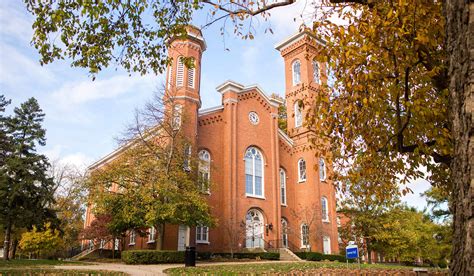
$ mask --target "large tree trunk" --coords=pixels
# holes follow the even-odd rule
[[[474,106],[474,4],[467,0],[447,0],[445,4],[445,10],[447,22],[447,48],[449,60],[449,81],[452,127],[452,133],[454,141],[454,158],[451,166],[453,177],[453,198],[452,202],[453,220],[453,241],[452,262],[450,266],[451,275],[474,275],[473,244],[472,239],[474,235],[474,220],[473,213],[474,203],[473,190],[474,184],[473,180],[474,140],[473,118]]]
[[[10,245],[11,235],[11,229],[12,227],[10,222],[8,221],[7,220],[7,224],[5,228],[5,233],[4,250],[4,260],[9,260]]]
[[[18,240],[19,239],[15,238],[12,244],[11,256],[10,257],[11,259],[15,259],[15,257],[18,245]]]

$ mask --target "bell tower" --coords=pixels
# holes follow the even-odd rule
[[[191,25],[186,27],[187,35],[180,37],[180,36],[172,38],[168,43],[168,55],[172,60],[167,71],[165,101],[168,114],[172,114],[174,120],[184,132],[185,136],[189,138],[192,145],[195,145],[197,140],[197,128],[198,110],[201,106],[200,89],[201,63],[202,54],[206,48],[206,44],[201,32],[197,27]]]
[[[299,32],[280,43],[275,47],[280,52],[284,60],[285,70],[285,95],[287,111],[288,125],[288,133],[291,138],[296,139],[308,132],[305,123],[306,110],[311,106],[314,100],[312,98],[319,89],[327,81],[326,70],[326,65],[316,60],[320,47],[325,47],[325,42],[315,37],[310,29],[302,25]]]

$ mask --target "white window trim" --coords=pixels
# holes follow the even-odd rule
[[[321,206],[324,200],[326,204],[325,216],[326,214],[326,219],[322,219],[323,222],[328,223],[330,222],[329,217],[329,206],[327,197],[323,196],[321,199]]]
[[[131,230],[130,235],[130,240],[129,245],[135,245],[136,243],[136,235],[135,230]],[[132,235],[133,237],[133,243],[132,240]]]
[[[196,229],[196,243],[201,244],[210,244],[209,239],[209,227],[207,226],[197,226]],[[198,239],[198,233],[197,228],[201,228],[201,232],[204,228],[206,228],[207,234],[206,233],[206,238],[205,240],[201,239]],[[202,236],[202,231],[201,233],[201,238]]]
[[[206,171],[208,176],[207,179],[207,183],[208,185],[206,190],[203,190],[202,187],[200,187],[201,191],[202,192],[208,195],[212,194],[211,193],[210,191],[211,171],[211,154],[205,149],[203,149],[199,151],[198,155],[200,163],[199,164],[198,169],[199,173],[205,169],[201,166],[205,161],[206,165]],[[207,153],[207,154],[209,156],[209,160],[206,160],[202,158],[202,155]]]
[[[291,66],[292,76],[292,85],[295,86],[301,83],[301,63],[298,59],[294,61],[293,62]],[[295,75],[296,77],[295,66],[297,64],[299,64],[299,71],[298,80],[296,80]]]
[[[168,89],[170,89],[172,85],[172,79],[173,67],[173,63],[171,63],[169,67],[168,74]]]
[[[297,165],[298,173],[298,183],[301,183],[306,182],[307,178],[306,171],[306,163],[304,159],[302,158],[301,157],[298,161]],[[303,180],[301,173],[300,166],[300,162],[304,162],[305,164],[305,177]]]
[[[196,71],[194,66],[193,68],[189,68],[188,71],[187,78],[188,76],[187,86],[194,89],[195,87],[195,73]]]
[[[149,228],[148,240],[147,243],[155,243],[156,241],[156,230],[154,226],[150,227],[152,228]],[[153,231],[153,239],[150,239],[152,235],[151,234]]]
[[[294,115],[295,128],[297,128],[302,127],[303,123],[303,116],[299,103],[299,101],[297,101],[294,103],[294,107],[295,117]]]
[[[284,169],[280,168],[280,189],[281,205],[283,206],[287,206],[287,196],[286,179],[286,173]],[[282,190],[284,191],[284,199],[283,201],[282,193],[283,195]],[[283,173],[283,178],[282,176]]]
[[[309,233],[309,227],[306,223],[302,223],[304,224],[301,224],[300,229],[301,243],[301,247],[299,248],[306,249],[310,248]],[[304,244],[304,237],[303,230],[303,226],[305,226],[305,224],[308,228],[308,244]]]
[[[261,199],[266,199],[265,196],[265,160],[263,155],[261,151],[257,148],[252,146],[247,148],[244,155],[244,170],[245,168],[245,156],[248,150],[252,148],[255,148],[260,154],[262,161],[262,195],[259,195],[255,194],[255,183],[256,185],[255,176],[255,159],[253,156],[252,169],[252,177],[253,177],[252,181],[253,189],[253,194],[249,194],[246,190],[246,197],[249,197]],[[246,181],[245,184],[246,186]]]
[[[331,245],[331,240],[329,236],[323,236],[323,254],[328,254],[332,254]],[[329,252],[327,253],[324,251],[324,245],[326,239],[329,243]]]
[[[319,63],[315,60],[312,61],[313,77],[313,82],[314,80],[317,84],[321,84],[321,67]],[[317,66],[318,72],[318,76],[317,80],[315,79],[314,78],[315,74],[314,73],[314,64],[318,65]]]
[[[326,163],[324,159],[325,158],[320,158],[319,161],[320,162],[319,165],[319,169],[320,181],[321,181],[325,182],[327,178],[327,174]],[[322,161],[324,165],[323,168],[324,169],[323,174],[323,178],[321,178],[321,161]]]
[[[176,75],[176,86],[179,87],[183,87],[184,85],[184,81],[185,67],[181,57],[182,56],[178,57]]]

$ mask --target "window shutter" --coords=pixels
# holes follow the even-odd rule
[[[176,83],[177,87],[182,87],[184,84],[184,64],[181,57],[178,59],[177,74],[176,79]]]
[[[195,68],[191,68],[189,69],[188,70],[188,87],[193,88],[194,88],[195,84],[194,75],[195,77]]]

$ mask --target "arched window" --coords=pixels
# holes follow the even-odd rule
[[[313,74],[313,81],[318,84],[322,83],[321,82],[320,75],[320,70],[319,63],[317,61],[313,60],[312,62]]]
[[[309,248],[310,244],[309,239],[309,226],[305,223],[304,222],[301,226],[301,247],[304,248]]]
[[[185,68],[182,57],[178,57],[177,71],[176,82],[176,86],[178,87],[182,87],[184,84],[184,70]]]
[[[292,65],[293,85],[296,85],[300,83],[301,81],[301,64],[299,60],[295,60]]]
[[[281,227],[282,239],[282,243],[283,247],[288,248],[288,223],[286,219],[285,218],[281,218]]]
[[[263,168],[263,157],[261,153],[256,147],[251,147],[247,149],[244,160],[245,160],[245,167],[246,195],[260,197],[264,197]]]
[[[299,182],[303,182],[306,181],[306,164],[305,160],[301,158],[301,159],[298,160],[298,178]]]
[[[135,245],[136,239],[136,234],[135,230],[131,230],[130,233],[130,238],[129,245]]]
[[[246,248],[264,248],[264,219],[262,214],[259,210],[255,209],[251,209],[247,212],[246,219]]]
[[[296,101],[294,105],[295,119],[295,128],[300,127],[301,127],[303,122],[302,109],[301,111],[302,107],[300,101]]]
[[[181,127],[182,105],[180,104],[175,104],[173,108],[172,120],[172,124],[173,130],[177,130]]]
[[[320,158],[319,161],[319,173],[320,179],[321,181],[325,181],[326,179],[326,167],[325,162],[323,158]]]
[[[170,89],[172,84],[172,80],[173,68],[173,63],[171,63],[168,70],[168,89]]]
[[[185,147],[184,152],[184,165],[183,163],[184,170],[189,172],[191,169],[191,161],[192,151],[192,147],[193,146],[189,145]]]
[[[198,168],[199,174],[199,183],[201,191],[209,193],[210,189],[209,185],[210,181],[210,165],[211,161],[210,154],[207,150],[201,150],[198,155],[199,157],[199,170]]]
[[[281,204],[286,206],[287,203],[286,198],[286,173],[281,167],[280,170],[280,181],[281,199]]]
[[[323,221],[327,222],[329,221],[328,208],[328,202],[326,197],[322,197],[321,200],[322,219]]]
[[[192,68],[188,68],[188,87],[193,88],[195,87],[195,67],[193,67]],[[192,59],[192,62],[193,66],[194,66],[194,59]]]

